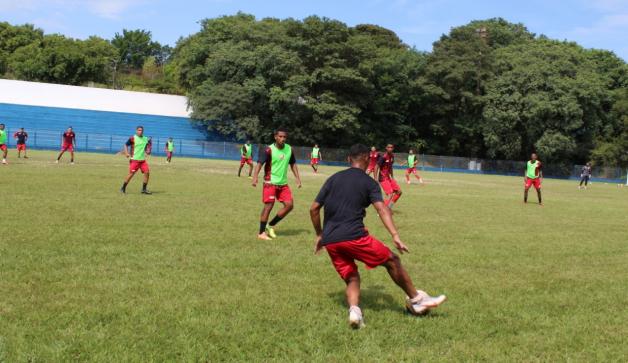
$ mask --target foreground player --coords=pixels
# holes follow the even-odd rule
[[[584,184],[584,188],[586,191],[589,182],[592,171],[591,163],[589,161],[581,170],[581,180],[579,185],[579,189],[583,189],[583,182]]]
[[[416,170],[416,165],[418,164],[418,160],[414,151],[414,149],[410,149],[409,152],[407,160],[407,164],[408,168],[406,170],[405,175],[407,184],[411,184],[410,178],[410,174],[413,174],[416,179],[423,185],[423,181],[420,175],[419,176]]]
[[[76,136],[71,126],[62,135],[61,139],[62,143],[61,151],[57,158],[56,163],[58,163],[65,152],[69,150],[71,157],[71,164],[74,164],[74,150],[76,146]]]
[[[386,152],[379,156],[375,173],[387,198],[385,205],[392,209],[394,205],[401,196],[402,192],[393,175],[394,161],[394,147],[391,143],[386,146]]]
[[[26,142],[28,138],[28,134],[25,132],[24,128],[19,128],[21,129],[13,134],[15,140],[16,138],[16,146],[18,153],[18,158],[22,157],[21,156],[21,153],[23,150],[24,154],[24,159],[28,159],[26,148]]]
[[[174,142],[172,138],[170,137],[166,143],[165,148],[166,155],[167,157],[166,161],[167,163],[171,163],[172,158],[174,150]]]
[[[245,164],[248,164],[249,168],[249,177],[250,179],[252,175],[253,165],[252,156],[253,148],[251,143],[248,139],[245,144],[241,147],[241,158],[240,165],[238,173],[238,177],[240,177],[241,173],[242,170]]]
[[[310,215],[316,235],[315,254],[325,247],[337,272],[346,284],[346,297],[349,308],[349,319],[351,327],[356,328],[364,327],[364,319],[359,305],[360,291],[360,277],[355,260],[361,261],[369,268],[384,266],[392,279],[406,294],[406,309],[415,316],[427,313],[430,308],[435,308],[446,300],[445,296],[432,297],[423,291],[417,290],[408,274],[402,265],[399,257],[385,245],[370,235],[364,225],[363,220],[366,214],[365,210],[371,203],[379,214],[381,220],[393,239],[393,243],[400,253],[408,252],[406,245],[401,241],[389,210],[384,204],[378,184],[365,173],[369,160],[369,149],[363,145],[353,145],[350,150],[348,160],[351,167],[335,174],[327,180],[310,208]],[[324,228],[321,228],[320,211],[324,207]]]
[[[322,161],[322,154],[320,151],[318,144],[315,144],[311,152],[311,159],[310,164],[315,173],[319,172],[318,171],[318,166],[320,161]]]
[[[542,206],[541,188],[542,178],[541,162],[539,161],[536,153],[531,153],[531,160],[528,161],[526,165],[526,170],[524,178],[525,183],[524,196],[524,203],[527,203],[528,197],[528,192],[531,186],[534,186],[537,192],[538,200],[540,206]]]
[[[143,134],[144,130],[143,126],[138,126],[136,129],[136,134],[128,139],[124,146],[124,152],[126,157],[130,159],[129,173],[125,179],[123,184],[120,190],[122,193],[126,193],[126,187],[138,170],[140,170],[144,175],[143,184],[141,193],[149,195],[152,194],[147,188],[150,174],[148,164],[146,160],[146,155],[150,155],[152,146],[152,141]],[[131,154],[129,154],[128,147],[131,147]]]
[[[5,126],[4,124],[0,124],[0,150],[2,153],[2,164],[7,164],[7,160],[6,159],[8,154],[7,139],[7,131],[5,130]]]
[[[369,163],[366,172],[369,175],[373,175],[374,178],[375,176],[375,170],[377,166],[377,162],[379,157],[379,153],[374,145],[373,147],[372,145],[369,155]]]
[[[292,151],[290,145],[286,144],[287,135],[287,131],[281,128],[274,132],[275,143],[260,151],[258,162],[253,175],[252,186],[255,187],[258,183],[258,177],[263,165],[264,171],[263,200],[264,206],[261,213],[258,239],[265,240],[269,240],[276,237],[273,227],[283,219],[293,208],[293,199],[288,183],[287,171],[289,165],[296,179],[298,188],[301,188],[301,182],[295,156]],[[269,224],[267,223],[275,202],[276,201],[282,202],[283,207],[271,221]]]

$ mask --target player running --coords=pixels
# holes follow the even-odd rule
[[[393,175],[394,161],[394,147],[391,143],[386,146],[386,152],[380,155],[377,161],[375,175],[376,175],[387,198],[385,205],[392,210],[393,206],[401,196],[402,192]]]
[[[21,153],[23,150],[24,154],[24,159],[28,159],[26,148],[26,142],[28,138],[28,133],[26,133],[23,127],[18,130],[20,131],[15,132],[13,136],[16,141],[16,146],[18,153],[18,158],[22,157],[21,156]]]
[[[286,144],[287,132],[285,129],[281,128],[275,131],[274,136],[275,142],[263,150],[260,150],[258,162],[253,175],[252,186],[255,187],[258,183],[258,177],[263,165],[264,167],[263,202],[265,204],[261,213],[258,239],[265,240],[269,240],[276,237],[273,227],[283,219],[293,208],[293,199],[288,183],[287,171],[289,166],[295,176],[298,188],[301,188],[301,182],[295,156],[290,145]],[[269,217],[274,205],[275,201],[281,202],[284,206],[271,221],[267,226]]]
[[[322,154],[320,151],[318,144],[315,144],[311,152],[311,159],[310,164],[315,173],[318,173],[318,166],[320,161],[322,161]]]
[[[403,164],[408,166],[407,170],[406,168],[405,176],[407,184],[411,184],[410,178],[410,174],[413,174],[416,179],[423,185],[423,181],[420,175],[417,173],[416,168],[417,163],[418,165],[418,160],[414,151],[414,149],[410,149],[408,155],[407,162],[403,162],[405,163]]]
[[[141,193],[148,195],[153,194],[147,189],[150,173],[149,166],[146,160],[146,156],[151,154],[152,144],[152,140],[145,136],[144,135],[144,130],[143,126],[138,126],[136,129],[136,134],[130,137],[124,146],[125,157],[130,158],[129,173],[125,179],[120,191],[126,195],[126,187],[138,170],[140,170],[144,175],[143,184]],[[128,146],[131,147],[131,154],[129,154]]]
[[[579,189],[580,189],[584,188],[586,191],[589,182],[592,171],[592,167],[590,162],[589,162],[584,166],[582,167],[581,172],[581,180],[579,185]],[[584,187],[583,185],[584,182]]]
[[[5,125],[4,124],[0,124],[0,151],[2,151],[2,164],[7,164],[7,160],[6,160],[8,153],[8,149],[7,145],[8,141],[7,132],[5,129]]]
[[[369,157],[369,163],[366,172],[369,175],[373,175],[374,179],[375,178],[375,174],[374,173],[377,166],[377,162],[380,155],[375,146],[372,146],[370,150]]]
[[[248,164],[249,168],[249,178],[251,178],[252,174],[253,166],[253,162],[252,158],[253,148],[250,140],[247,140],[245,144],[241,146],[240,152],[241,150],[241,158],[240,165],[238,173],[238,177],[240,177],[241,173],[242,170],[245,164]]]
[[[172,137],[170,137],[166,143],[165,146],[165,150],[167,158],[166,161],[167,163],[171,163],[172,158],[174,151],[175,145],[174,147],[174,142]]]
[[[532,185],[534,186],[537,192],[538,200],[540,206],[542,206],[541,187],[542,179],[543,177],[541,168],[542,168],[541,162],[539,161],[536,153],[531,153],[531,160],[528,161],[526,165],[526,171],[524,177],[525,184],[524,195],[524,203],[527,203],[528,197],[528,191]]]
[[[74,164],[74,150],[76,146],[76,136],[71,126],[62,135],[61,139],[62,143],[61,151],[56,159],[56,163],[58,163],[65,152],[69,150],[71,157],[71,164]]]
[[[363,145],[355,145],[350,148],[349,156],[350,168],[332,175],[324,184],[310,209],[311,220],[316,234],[315,251],[316,255],[322,248],[326,249],[337,272],[346,284],[346,297],[349,308],[349,321],[352,328],[360,328],[364,326],[363,314],[359,307],[360,289],[360,277],[355,260],[361,261],[369,268],[384,266],[392,279],[406,294],[406,309],[414,315],[422,315],[446,301],[446,296],[431,297],[423,291],[417,290],[407,272],[402,265],[399,257],[381,242],[370,235],[363,222],[367,207],[372,204],[379,214],[381,220],[391,236],[394,244],[400,253],[408,252],[408,248],[401,240],[388,208],[384,205],[381,192],[377,183],[365,173],[369,160],[369,149]],[[324,207],[324,228],[321,228],[320,211]]]

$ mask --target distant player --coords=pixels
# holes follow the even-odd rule
[[[380,184],[387,198],[385,205],[392,209],[394,205],[401,196],[402,192],[393,175],[394,163],[394,147],[391,143],[386,146],[386,152],[379,156],[375,173]]]
[[[403,164],[408,166],[405,173],[405,176],[407,184],[411,184],[410,178],[410,174],[414,175],[414,176],[422,185],[423,183],[421,176],[417,173],[416,168],[417,163],[418,165],[418,160],[414,151],[414,149],[410,149],[409,152],[407,160],[408,161]]]
[[[311,152],[311,159],[310,164],[315,173],[319,172],[318,171],[318,166],[320,161],[322,161],[322,154],[320,151],[318,144],[315,144]]]
[[[74,164],[74,150],[76,146],[76,136],[73,130],[70,126],[62,135],[61,139],[62,143],[61,151],[57,158],[56,163],[58,163],[65,152],[69,150],[71,157],[71,164]]]
[[[296,179],[298,188],[301,188],[301,182],[295,156],[290,145],[286,144],[287,130],[280,128],[274,132],[275,143],[260,151],[258,161],[253,175],[252,186],[255,187],[258,183],[258,177],[263,165],[264,169],[263,200],[264,205],[260,219],[260,225],[258,239],[265,240],[269,240],[276,237],[273,227],[289,214],[293,208],[293,198],[288,183],[288,166],[291,169]],[[270,214],[276,201],[282,202],[283,207],[271,221],[267,226],[267,224]]]
[[[172,137],[170,137],[166,143],[165,148],[166,155],[167,157],[166,161],[167,163],[171,163],[172,158],[174,151],[175,145],[174,147],[174,142]]]
[[[583,189],[581,188],[587,189],[587,188],[590,178],[592,171],[591,163],[589,161],[581,170],[581,180],[579,185],[579,189]],[[583,185],[584,182],[584,187]]]
[[[2,153],[2,164],[7,164],[7,160],[6,160],[8,153],[8,149],[7,145],[8,141],[7,132],[5,129],[5,125],[4,124],[0,124],[0,150]]]
[[[369,157],[369,163],[366,172],[369,175],[373,175],[374,179],[376,177],[374,173],[377,166],[377,162],[380,155],[375,146],[372,146],[370,150]]]
[[[125,157],[130,158],[129,173],[125,179],[120,191],[126,194],[126,187],[138,170],[140,170],[144,175],[143,184],[141,193],[148,195],[152,194],[147,188],[150,174],[149,167],[145,156],[150,155],[152,147],[152,141],[148,137],[144,136],[144,130],[143,126],[138,126],[136,129],[136,134],[130,137],[124,146]],[[129,147],[131,148],[131,152],[129,153]]]
[[[249,168],[249,177],[250,179],[252,175],[253,165],[253,160],[252,155],[253,151],[253,147],[250,140],[247,140],[245,144],[241,146],[240,152],[241,150],[241,157],[240,166],[238,172],[238,177],[240,177],[241,173],[242,170],[245,164],[248,164]]]
[[[414,315],[422,315],[446,301],[446,296],[431,297],[423,291],[417,290],[407,272],[402,265],[399,257],[381,242],[370,235],[363,222],[367,207],[372,204],[392,238],[394,244],[400,253],[408,252],[408,248],[401,240],[394,223],[389,209],[384,205],[380,189],[377,183],[365,173],[369,160],[369,149],[363,145],[355,145],[350,148],[349,155],[350,168],[335,174],[326,181],[312,205],[310,209],[311,220],[316,234],[315,253],[319,252],[322,248],[326,249],[337,272],[346,284],[346,297],[349,308],[349,323],[354,328],[364,327],[363,313],[359,307],[360,289],[360,277],[355,260],[361,261],[369,268],[384,266],[392,279],[406,294],[406,309]],[[324,225],[321,229],[320,211],[324,207]]]
[[[27,153],[26,143],[28,138],[28,133],[25,132],[24,128],[20,128],[19,131],[15,132],[13,136],[16,141],[16,146],[18,153],[18,158],[22,157],[21,156],[21,153],[23,150],[24,154],[24,158],[26,159],[28,158]]]
[[[541,186],[542,180],[542,165],[538,158],[537,153],[531,153],[531,160],[528,161],[526,165],[526,170],[524,179],[525,183],[524,196],[524,203],[527,203],[528,197],[528,192],[531,186],[534,186],[537,192],[538,200],[540,206],[542,206]]]

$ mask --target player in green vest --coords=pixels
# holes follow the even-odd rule
[[[252,186],[256,187],[258,183],[258,176],[263,166],[264,170],[263,199],[264,206],[261,213],[258,239],[265,240],[276,238],[276,234],[273,227],[283,219],[293,208],[293,200],[291,191],[288,185],[288,168],[290,168],[295,176],[298,188],[301,188],[301,182],[295,156],[290,145],[286,144],[287,132],[284,128],[280,128],[274,132],[275,143],[260,151],[257,165],[253,174]],[[270,214],[276,201],[282,202],[283,207],[272,220],[268,223]]]
[[[423,185],[423,181],[421,177],[417,172],[416,170],[416,166],[418,163],[418,159],[416,156],[414,149],[410,149],[408,154],[407,161],[402,164],[403,165],[407,165],[408,167],[406,170],[405,175],[407,184],[411,184],[410,178],[410,174],[413,174],[418,181]]]
[[[249,178],[253,177],[252,176],[253,164],[252,157],[253,147],[250,140],[247,140],[245,144],[240,148],[241,156],[240,166],[239,169],[238,173],[238,177],[240,177],[241,173],[242,170],[245,164],[249,164]]]
[[[542,180],[543,176],[542,171],[542,165],[538,158],[537,153],[532,153],[531,158],[526,164],[526,168],[524,176],[525,187],[524,192],[524,203],[527,203],[528,197],[528,191],[532,185],[534,186],[537,192],[538,200],[540,206],[542,206],[541,187]]]
[[[124,153],[127,158],[130,158],[129,174],[125,179],[120,191],[126,194],[126,187],[137,171],[140,170],[144,175],[142,194],[153,194],[147,190],[147,186],[150,174],[148,164],[146,160],[147,155],[150,155],[152,147],[152,140],[144,135],[144,130],[143,126],[138,126],[136,129],[136,134],[130,137],[124,146]],[[131,147],[131,153],[129,153],[129,147]]]
[[[7,164],[7,160],[6,160],[8,152],[7,141],[8,143],[7,131],[5,130],[5,126],[4,124],[0,124],[0,151],[2,151],[2,164]]]
[[[312,150],[311,155],[311,163],[310,161],[311,166],[315,173],[319,172],[318,171],[318,165],[321,160],[322,162],[322,154],[320,151],[318,144],[315,144]]]
[[[171,161],[174,150],[175,147],[174,142],[172,137],[170,137],[166,143],[165,146],[165,150],[167,157],[166,163],[170,163]]]

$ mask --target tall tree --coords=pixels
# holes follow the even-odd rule
[[[141,69],[147,57],[154,56],[161,56],[162,47],[159,43],[152,40],[152,34],[150,31],[138,29],[136,30],[131,30],[123,29],[122,34],[118,33],[117,32],[110,43],[118,49],[119,58],[122,64],[134,69]]]

